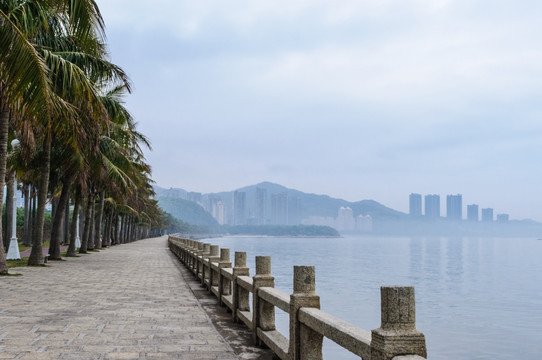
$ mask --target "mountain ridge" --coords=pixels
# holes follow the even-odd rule
[[[282,185],[266,181],[255,184],[244,186],[234,190],[211,193],[202,193],[201,197],[219,196],[229,209],[233,207],[233,193],[237,191],[246,192],[246,204],[250,211],[255,201],[255,192],[256,188],[262,188],[266,190],[268,198],[274,194],[287,193],[289,198],[299,198],[301,202],[300,214],[302,219],[313,216],[336,217],[340,207],[350,207],[353,211],[355,216],[360,215],[371,215],[373,218],[383,220],[398,220],[406,217],[407,214],[386,206],[374,200],[361,200],[352,202],[339,198],[335,198],[325,194],[306,193],[300,190],[288,188]],[[157,194],[157,198],[166,197],[174,197],[186,199],[190,192],[181,188],[173,188],[167,189],[159,186],[155,186],[155,191]]]

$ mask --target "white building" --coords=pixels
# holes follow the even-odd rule
[[[354,231],[356,227],[356,222],[354,217],[353,210],[349,207],[340,207],[338,211],[337,221],[337,225],[336,229],[339,231]]]
[[[219,225],[223,225],[226,224],[226,208],[225,204],[221,201],[218,201],[213,204],[212,214],[219,224]]]

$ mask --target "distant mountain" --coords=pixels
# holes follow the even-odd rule
[[[349,202],[345,200],[331,197],[327,195],[320,195],[307,193],[297,190],[287,188],[281,185],[269,182],[263,182],[258,184],[243,187],[233,191],[228,191],[216,193],[202,194],[202,200],[210,196],[219,197],[229,211],[233,208],[233,195],[234,191],[246,192],[246,204],[249,218],[255,214],[255,195],[257,187],[265,189],[268,198],[266,213],[271,214],[270,202],[271,196],[275,194],[286,193],[289,199],[296,198],[300,199],[300,214],[302,219],[313,216],[336,217],[340,206],[352,208],[355,216],[360,215],[371,215],[374,220],[400,220],[406,218],[406,214],[385,206],[373,200],[363,200],[356,202]],[[164,198],[177,198],[186,199],[188,193],[185,189],[175,188],[166,189],[155,186],[158,200],[164,209],[176,216],[173,212],[166,209],[162,203]],[[184,218],[180,219],[190,222]]]
[[[203,225],[214,226],[218,225],[217,221],[213,218],[211,214],[204,210],[199,204],[177,197],[157,196],[156,198],[163,210],[169,213],[176,218],[193,225]]]
[[[168,189],[162,188],[158,186],[154,186],[154,190],[156,194],[156,197],[168,197],[186,199],[187,197],[187,191],[183,189],[177,188],[170,188]]]

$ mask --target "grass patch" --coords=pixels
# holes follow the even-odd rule
[[[25,250],[31,249],[31,246],[27,246],[25,245],[21,242],[19,242],[19,251],[22,252],[27,251]]]
[[[22,267],[27,266],[28,260],[28,258],[23,258],[19,260],[7,260],[7,267],[9,268]]]
[[[17,274],[6,273],[8,274],[0,274],[0,277],[4,276],[8,277],[6,276],[21,276],[24,274],[15,273]]]

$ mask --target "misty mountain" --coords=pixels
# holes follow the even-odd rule
[[[289,199],[297,198],[300,202],[300,213],[302,219],[311,216],[337,217],[338,209],[342,206],[352,208],[355,216],[360,215],[371,215],[374,220],[400,220],[406,218],[406,214],[385,206],[373,200],[363,200],[355,202],[351,202],[341,199],[331,197],[327,195],[322,195],[307,193],[297,190],[287,188],[281,185],[269,182],[264,182],[257,184],[243,187],[233,191],[228,191],[216,193],[202,194],[202,198],[210,196],[218,196],[228,209],[233,209],[233,197],[234,191],[246,192],[246,205],[249,213],[249,217],[254,215],[256,187],[265,189],[268,199],[277,194],[286,193]],[[166,189],[155,186],[158,201],[165,210],[177,216],[171,208],[167,209],[162,205],[162,199],[171,198],[186,199],[188,195],[188,191],[178,188],[174,188]],[[269,207],[266,212],[270,214],[271,210]],[[169,201],[167,206],[171,206],[171,201]],[[182,220],[190,222],[184,218],[181,217]]]
[[[198,204],[175,196],[157,196],[156,199],[158,201],[161,208],[176,218],[193,225],[198,225],[217,226],[218,224],[214,218]]]

